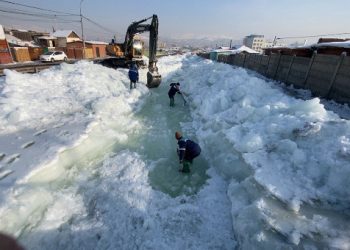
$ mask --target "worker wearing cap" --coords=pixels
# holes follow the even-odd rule
[[[181,95],[182,95],[181,91],[180,90],[180,83],[176,82],[178,83],[172,83],[170,84],[170,88],[168,92],[168,94],[170,101],[170,105],[171,107],[175,106],[175,100],[174,98],[176,94],[177,93]]]
[[[179,163],[182,164],[182,169],[178,170],[185,173],[189,173],[190,171],[190,167],[193,162],[193,159],[200,155],[201,151],[201,149],[199,145],[195,142],[191,140],[183,138],[181,133],[177,131],[175,134],[175,137],[178,142],[178,147],[177,151],[179,159]]]

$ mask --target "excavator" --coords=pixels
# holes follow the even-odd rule
[[[157,49],[158,33],[158,18],[156,14],[152,16],[132,23],[128,28],[125,37],[124,43],[120,44],[114,43],[114,40],[107,48],[107,52],[115,56],[112,58],[105,59],[100,63],[106,66],[115,67],[127,67],[130,63],[134,62],[138,64],[142,61],[143,49],[143,42],[138,38],[137,34],[149,31],[149,58],[147,78],[147,87],[151,88],[155,88],[159,86],[161,82],[161,76],[158,71],[157,65],[156,53]],[[146,24],[145,22],[152,19],[150,24]]]

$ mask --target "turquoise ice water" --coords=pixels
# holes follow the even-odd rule
[[[135,151],[142,155],[146,161],[153,165],[149,175],[149,180],[152,187],[163,192],[168,194],[173,197],[184,194],[188,195],[196,193],[205,182],[208,177],[205,172],[209,168],[202,154],[196,158],[189,174],[185,174],[178,171],[180,167],[176,151],[177,146],[177,142],[174,136],[175,131],[184,131],[183,135],[196,141],[194,134],[194,128],[190,125],[192,121],[189,104],[185,105],[183,100],[179,94],[175,95],[175,107],[170,107],[167,92],[171,80],[163,80],[162,85],[156,89],[151,89],[146,103],[140,111],[135,116],[141,123],[144,128],[142,131],[137,131],[133,137],[128,141],[129,145],[133,147]]]

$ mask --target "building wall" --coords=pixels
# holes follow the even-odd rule
[[[106,45],[102,44],[101,45],[99,44],[91,44],[90,46],[88,43],[86,47],[90,48],[91,47],[93,51],[93,54],[94,58],[102,57],[106,57],[107,53],[106,55]],[[99,52],[99,56],[98,54]]]
[[[13,62],[9,48],[5,39],[1,40],[0,41],[0,64],[4,64],[11,63]]]
[[[66,47],[67,45],[67,39],[63,37],[59,37],[58,36],[57,41],[56,47]]]
[[[102,44],[97,44],[85,43],[85,47],[88,52],[90,58],[91,57],[96,58],[98,57],[97,52],[98,49],[99,51],[99,57],[106,57],[106,46],[108,45]],[[67,49],[78,49],[82,50],[83,46],[83,42],[81,41],[77,41],[73,42],[67,43]],[[90,55],[90,51],[91,49],[91,53]],[[88,57],[87,53],[86,56],[87,57]]]
[[[248,47],[253,49],[253,50],[257,51],[261,53],[263,52],[262,48],[263,48],[265,44],[265,40],[263,35],[249,35],[251,36],[246,36],[243,41],[243,44]]]
[[[13,62],[9,47],[8,48],[8,44],[6,40],[6,39],[4,30],[1,24],[0,27],[0,64],[12,63]]]
[[[11,52],[14,58],[17,62],[22,62],[31,61],[31,60],[28,48],[26,47],[13,47],[12,49],[11,47]]]
[[[80,38],[73,37],[69,37],[65,40],[69,43],[70,42],[81,41]]]

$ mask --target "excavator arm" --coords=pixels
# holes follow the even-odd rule
[[[153,15],[153,16],[133,23],[128,27],[124,42],[125,56],[130,60],[132,60],[132,53],[133,39],[135,34],[144,32],[149,31],[150,34],[149,39],[149,63],[147,77],[147,86],[150,88],[158,87],[161,82],[161,76],[158,71],[158,69],[156,65],[157,61],[156,56],[158,37],[158,19],[157,15]],[[150,19],[152,19],[151,24],[142,24]]]

